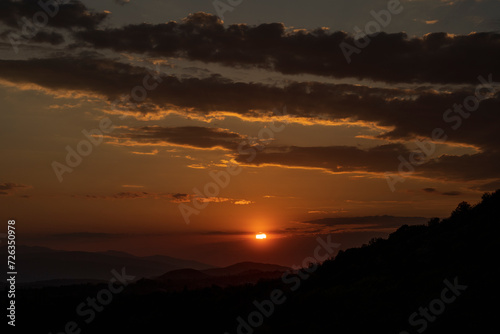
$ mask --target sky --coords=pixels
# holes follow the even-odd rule
[[[499,119],[500,55],[500,1],[418,1],[260,1],[201,1],[119,0],[47,2],[5,0],[0,5],[0,152],[4,158],[0,168],[0,204],[2,220],[16,219],[20,242],[60,249],[96,251],[115,249],[139,255],[163,254],[224,265],[246,260],[287,264],[296,263],[313,251],[317,236],[331,234],[342,248],[358,246],[375,237],[384,237],[403,224],[425,223],[430,217],[447,217],[460,201],[477,202],[483,193],[500,188],[500,156],[497,132]],[[255,240],[255,233],[267,233],[266,240]]]

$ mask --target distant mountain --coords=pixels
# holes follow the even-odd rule
[[[119,251],[109,250],[107,251],[101,252],[97,252],[99,253],[112,256],[128,258],[132,258],[136,256],[133,255],[125,252]]]
[[[336,227],[345,225],[349,225],[353,226],[360,225],[375,227],[387,228],[394,227],[398,227],[402,225],[415,225],[424,224],[430,219],[425,217],[405,217],[399,216],[379,215],[377,216],[344,217],[323,218],[314,220],[307,221],[304,223],[310,224],[323,225],[331,227]]]
[[[290,268],[278,265],[249,262],[242,262],[227,267],[202,270],[202,271],[190,269],[185,269],[170,271],[156,279],[163,281],[167,280],[205,279],[213,277],[234,276],[247,273],[270,272],[284,272],[290,269]]]
[[[17,245],[16,248],[16,254],[20,254],[41,253],[52,253],[59,252],[59,250],[56,250],[44,247],[36,246],[31,246]],[[6,249],[6,246],[2,246],[4,247],[1,247],[2,251]]]
[[[211,278],[212,276],[205,273],[201,271],[193,269],[178,269],[180,270],[175,270],[168,272],[161,276],[156,279],[160,281],[179,280],[197,280]]]
[[[272,272],[275,271],[284,272],[290,269],[290,268],[278,265],[273,264],[269,264],[250,262],[242,262],[222,268],[217,268],[209,269],[202,271],[206,274],[213,276],[224,276],[235,275],[250,271]]]
[[[201,271],[192,269],[184,269],[171,271],[164,274],[154,280],[166,284],[165,289],[174,291],[180,288],[200,288],[215,285],[221,286],[236,285],[251,283],[255,283],[262,279],[272,279],[280,277],[285,271],[290,270],[290,268],[278,265],[249,262],[242,262],[227,267],[221,268],[206,269]]]
[[[99,280],[107,281],[112,277],[111,270],[119,271],[125,266],[127,274],[135,276],[139,279],[146,277],[155,277],[169,271],[185,268],[189,268],[203,270],[214,267],[210,265],[194,261],[174,258],[160,255],[140,257],[123,252],[114,251],[98,252],[66,251],[55,250],[42,247],[34,247],[18,245],[16,251],[19,256],[19,265],[23,273],[17,277],[19,283],[37,282],[38,285],[45,283],[53,285],[54,280],[75,280],[79,282]],[[4,255],[7,247],[3,246],[0,250]]]
[[[142,257],[140,258],[149,261],[157,262],[167,264],[172,266],[176,266],[179,268],[189,268],[193,269],[202,270],[214,268],[214,266],[206,264],[201,262],[190,260],[180,259],[162,255],[154,255]]]
[[[89,284],[93,285],[100,284],[104,284],[108,281],[93,279],[53,279],[55,280],[42,281],[32,282],[20,283],[19,285],[21,288],[26,287],[31,288],[54,287],[69,286],[76,285]]]

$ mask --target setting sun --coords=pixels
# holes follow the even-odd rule
[[[260,234],[256,234],[256,239],[265,239],[267,238],[266,234],[262,233],[258,233]]]

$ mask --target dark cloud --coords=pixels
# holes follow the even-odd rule
[[[243,115],[258,115],[259,111],[269,112],[278,106],[287,105],[289,115],[300,117],[316,117],[334,120],[350,118],[395,128],[380,137],[388,139],[410,139],[416,136],[430,137],[433,129],[440,127],[444,129],[450,142],[470,144],[481,148],[496,149],[500,144],[500,137],[496,136],[496,124],[500,123],[500,100],[497,95],[482,101],[477,111],[470,113],[467,120],[456,113],[447,116],[460,119],[446,122],[443,118],[445,112],[474,94],[475,88],[464,88],[443,92],[426,89],[373,88],[365,86],[308,82],[299,83],[293,82],[283,87],[272,86],[256,83],[235,82],[216,75],[204,79],[192,78],[180,79],[174,76],[163,75],[161,82],[157,88],[148,92],[148,99],[135,110],[145,113],[154,113],[163,108],[170,107],[201,114],[218,111],[229,111]],[[147,69],[105,59],[88,56],[45,59],[35,59],[23,61],[7,60],[0,60],[0,77],[15,83],[33,83],[55,90],[75,90],[92,92],[106,96],[110,100],[116,99],[123,94],[129,94],[134,87],[141,84],[148,73]],[[457,125],[461,126],[456,130],[452,129]]]
[[[120,192],[112,196],[112,198],[119,199],[128,199],[143,198],[147,198],[155,195],[150,194],[146,192]]]
[[[222,148],[231,150],[235,150],[240,142],[242,141],[243,137],[236,133],[223,129],[191,126],[187,127],[172,127],[147,126],[135,128],[127,128],[121,133],[112,134],[110,137],[121,140],[132,141],[131,146],[134,143],[148,143],[152,144],[167,143],[181,145],[186,145],[199,148]]]
[[[442,195],[449,196],[458,196],[462,194],[461,192],[457,191],[451,191],[447,192],[443,192]]]
[[[54,45],[59,45],[63,43],[64,43],[65,39],[64,39],[63,35],[53,31],[51,32],[40,31],[32,38],[31,39],[32,42],[37,43],[44,43]],[[9,40],[9,35],[13,33],[17,33],[13,30],[7,30],[0,34],[0,38],[1,38],[7,41]]]
[[[278,165],[290,167],[321,168],[334,173],[351,172],[371,172],[376,173],[397,172],[400,165],[399,157],[409,157],[412,151],[402,144],[388,144],[365,149],[352,146],[306,147],[291,146],[287,147],[268,146],[263,151],[259,151],[257,147],[250,148],[243,137],[238,134],[223,129],[200,127],[182,127],[170,128],[155,126],[133,128],[126,128],[120,133],[114,133],[109,137],[130,146],[148,143],[152,145],[166,143],[209,149],[219,147],[233,151],[237,162],[245,164],[264,165]],[[473,155],[455,156],[444,155],[419,166],[414,166],[417,174],[434,178],[456,180],[479,180],[499,177],[500,160],[494,153],[490,158],[486,158],[486,152]],[[460,192],[451,191],[440,193],[449,196],[460,195]],[[425,192],[439,194],[438,190],[434,188],[424,188]],[[477,165],[477,161],[489,162]],[[241,152],[237,151],[240,144],[245,144],[239,148]]]
[[[5,183],[0,183],[0,195],[10,195],[19,189],[28,188],[29,188],[29,186],[21,184],[19,184],[11,182],[3,182]]]
[[[473,188],[474,190],[485,191],[494,191],[500,189],[500,180],[496,180],[496,181],[489,182],[487,183]]]
[[[235,160],[241,163],[257,165],[275,165],[311,168],[321,168],[334,173],[351,172],[400,173],[401,157],[407,160],[412,151],[402,144],[388,144],[366,149],[361,149],[357,147],[341,146],[319,147],[268,147],[261,152],[252,154],[251,151],[238,153]],[[476,180],[495,179],[500,177],[500,157],[497,152],[491,153],[480,153],[472,155],[455,156],[443,155],[435,159],[431,159],[420,165],[413,165],[415,175],[447,180],[465,180],[469,181]],[[407,172],[408,168],[404,167],[402,171]]]
[[[67,89],[98,93],[107,96],[109,99],[118,98],[120,94],[130,93],[130,90],[139,83],[141,83],[146,73],[145,69],[135,67],[110,60],[98,59],[88,56],[83,56],[82,58],[74,57],[70,57],[43,59],[33,59],[25,61],[7,60],[0,60],[1,77],[15,83],[34,83],[46,88],[56,90],[63,90]]]
[[[183,203],[190,202],[194,199],[203,203],[228,203],[236,205],[243,204],[251,204],[254,202],[242,199],[219,197],[203,197],[180,193],[156,193],[140,191],[135,192],[129,191],[131,192],[121,192],[110,195],[96,195],[92,194],[80,195],[72,195],[71,197],[78,199],[93,200],[131,200],[144,199],[165,200],[174,203]]]
[[[474,94],[475,88],[458,88],[441,92],[426,88],[404,89],[374,88],[360,85],[334,84],[311,82],[292,82],[283,87],[252,83],[235,82],[219,76],[180,79],[174,76],[163,75],[157,88],[148,92],[148,99],[133,110],[148,114],[171,108],[190,114],[203,115],[211,112],[228,111],[242,115],[261,116],[279,106],[286,105],[288,114],[300,121],[302,117],[323,120],[349,119],[373,123],[394,129],[380,135],[381,139],[409,141],[418,137],[429,138],[435,128],[442,128],[449,143],[472,145],[480,149],[480,153],[460,156],[443,155],[416,168],[417,172],[430,177],[469,180],[499,179],[500,165],[499,148],[500,142],[497,126],[500,122],[500,102],[499,93],[481,102],[478,109],[472,112],[465,118],[456,113],[450,114],[460,121],[444,121],[444,114]],[[54,90],[72,90],[89,92],[105,96],[111,101],[141,84],[148,73],[147,69],[89,55],[77,57],[67,57],[19,61],[13,60],[0,60],[0,78],[19,84],[32,83]],[[396,171],[399,165],[398,155],[408,158],[411,152],[403,145],[391,144],[366,150],[353,147],[288,147],[263,152],[251,163],[258,164],[266,163],[310,167],[321,167],[335,172],[348,171]],[[220,147],[233,150],[242,139],[238,134],[214,129],[195,127],[178,128],[144,127],[115,135],[143,142],[168,142],[205,148]],[[245,161],[248,157],[238,156],[239,161]]]
[[[191,196],[183,194],[175,193],[177,194],[161,193],[155,193],[140,191],[132,192],[134,191],[127,191],[125,192],[120,192],[110,195],[93,195],[89,194],[85,195],[73,195],[72,197],[76,198],[87,199],[98,199],[111,200],[134,199],[166,199],[176,203],[190,200]]]
[[[376,36],[371,36],[369,44],[357,54],[352,54],[352,62],[348,64],[339,45],[344,42],[352,46],[357,45],[353,37],[343,32],[332,32],[322,29],[310,31],[288,29],[281,23],[273,23],[250,26],[243,24],[225,26],[216,16],[204,13],[197,13],[189,16],[181,22],[170,22],[163,24],[146,24],[130,25],[120,28],[82,31],[77,34],[77,38],[89,46],[123,52],[145,53],[156,56],[177,57],[206,62],[219,63],[230,66],[251,66],[273,70],[287,74],[299,74],[304,73],[341,78],[359,78],[390,82],[470,83],[476,82],[478,74],[499,73],[500,65],[497,60],[500,56],[500,34],[492,33],[472,33],[468,35],[449,35],[445,33],[434,33],[419,37],[410,38],[404,33],[389,34],[381,33]]]
[[[77,239],[106,239],[114,237],[119,236],[118,234],[103,233],[85,232],[76,232],[74,233],[67,233],[53,234],[49,236],[58,239],[70,240]]]
[[[367,149],[345,146],[315,147],[269,147],[260,152],[255,151],[255,155],[245,152],[239,153],[235,159],[240,163],[258,165],[279,165],[287,167],[321,168],[334,173],[350,172],[399,173],[401,164],[400,156],[407,159],[413,151],[409,150],[403,144],[388,144]],[[500,156],[496,153],[480,153],[475,155],[452,156],[445,155],[428,161],[420,165],[414,165],[413,175],[445,180],[464,180],[468,181],[492,179],[500,178]],[[402,171],[407,172],[406,166]]]
[[[257,233],[264,233],[269,236],[276,235],[288,235],[295,234],[293,235],[306,234],[317,234],[325,231],[322,229],[312,229],[309,227],[301,227],[299,228],[291,228],[277,229],[261,231],[245,231],[241,230],[231,231],[217,231],[219,230],[201,232],[202,235],[228,236],[239,235],[254,235]]]
[[[247,231],[207,231],[205,232],[204,232],[199,233],[203,235],[216,236],[235,236],[246,235],[251,234]]]
[[[422,173],[431,178],[438,178],[454,180],[463,180],[467,181],[495,179],[500,179],[500,154],[494,150],[490,152],[484,152],[472,155],[468,154],[460,156],[443,155],[420,166],[415,167],[416,171]]]
[[[172,197],[179,200],[189,199],[189,195],[184,193],[175,193],[177,194],[173,194]]]
[[[31,41],[38,43],[45,43],[53,45],[59,45],[63,43],[64,43],[64,39],[63,35],[60,34],[55,32],[49,32],[51,33],[40,31]]]
[[[238,154],[236,160],[241,163],[249,163],[257,165],[268,164],[276,164],[286,166],[293,166],[313,168],[322,168],[336,173],[347,172],[383,172],[397,170],[399,155],[409,155],[409,151],[403,144],[388,144],[366,149],[361,149],[356,147],[348,146],[312,147],[301,147],[293,146],[289,147],[271,148],[266,149],[262,152],[257,154],[252,158],[252,154]]]
[[[0,78],[16,83],[34,83],[46,88],[54,90],[75,90],[95,93],[106,96],[110,101],[117,99],[124,94],[130,94],[133,88],[143,84],[145,76],[149,74],[147,69],[126,64],[106,59],[101,59],[86,55],[81,57],[67,57],[44,59],[33,59],[24,61],[10,60],[0,60]],[[259,84],[238,83],[215,75],[205,79],[190,78],[180,79],[174,76],[163,75],[159,87],[148,92],[148,97],[145,109],[137,108],[145,113],[155,113],[157,106],[163,107],[172,106],[183,109],[192,109],[196,112],[204,113],[217,110],[228,110],[242,114],[252,114],[251,109],[258,109],[271,110],[278,105],[277,100],[283,97],[283,92],[278,88],[269,87]],[[147,83],[151,84],[155,82],[151,77]]]
[[[304,222],[305,224],[320,225],[335,228],[342,230],[348,229],[350,230],[372,228],[378,229],[398,227],[405,224],[412,225],[425,224],[428,220],[428,218],[422,217],[403,217],[385,215],[381,216],[373,216],[351,217],[338,217],[318,219]]]
[[[10,182],[5,182],[7,183],[1,183],[0,186],[0,190],[12,190],[19,187],[24,187],[26,186]]]
[[[429,193],[440,194],[446,196],[457,196],[462,195],[462,193],[458,191],[453,191],[441,192],[441,193],[436,190],[438,189],[432,188],[424,188],[423,191]]]
[[[17,1],[9,0],[2,0],[0,3],[0,21],[9,27],[18,28],[26,24],[24,20],[33,23],[33,16],[39,12],[44,13],[48,18],[46,26],[64,29],[78,28],[85,29],[95,29],[108,15],[108,13],[98,13],[90,10],[80,1],[76,0],[72,0],[65,4],[58,4],[56,9],[52,5],[47,11],[39,5],[40,2],[46,4],[51,3],[51,1],[27,0],[21,0]]]
[[[325,233],[325,230],[322,228],[312,228],[308,226],[309,227],[299,227],[285,228],[283,232],[282,233],[302,234],[316,234]]]

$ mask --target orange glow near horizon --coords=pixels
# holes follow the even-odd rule
[[[267,238],[266,234],[262,233],[258,233],[260,234],[256,234],[256,239],[265,239]]]

